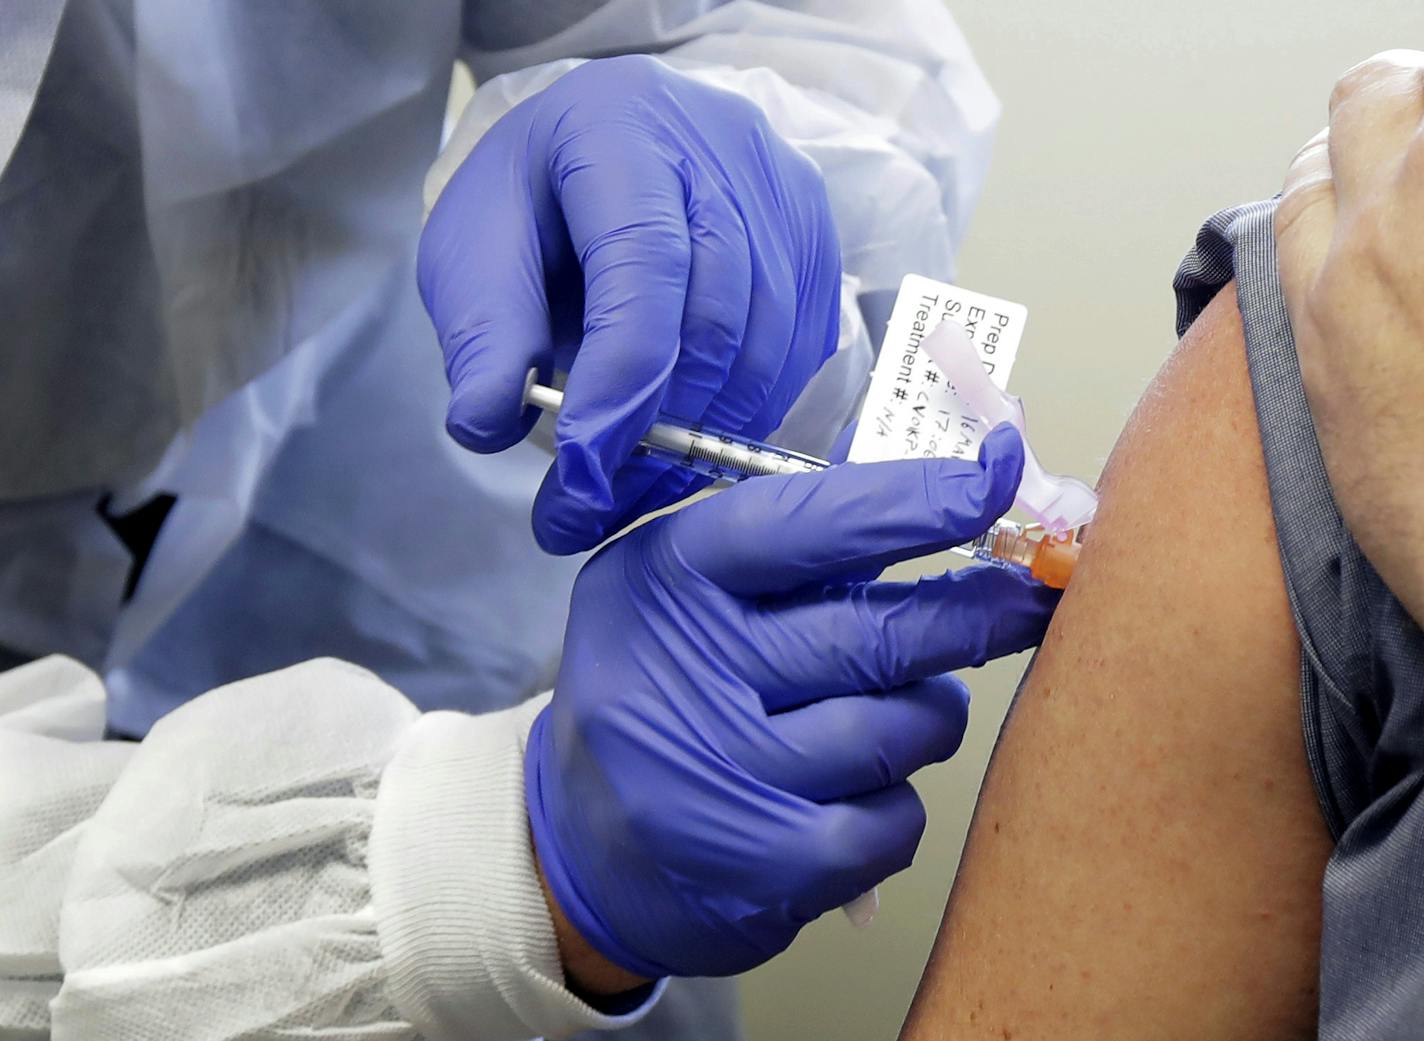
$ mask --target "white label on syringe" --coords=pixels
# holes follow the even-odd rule
[[[917,275],[907,275],[901,285],[849,453],[849,462],[868,462],[927,457],[975,458],[987,428],[979,419],[970,417],[934,363],[921,349],[921,341],[943,320],[955,321],[967,329],[989,376],[1000,389],[1006,389],[1027,318],[1027,307]]]

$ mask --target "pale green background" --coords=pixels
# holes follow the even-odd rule
[[[1171,277],[1202,219],[1223,205],[1272,195],[1295,149],[1324,124],[1329,88],[1340,71],[1377,51],[1396,46],[1424,47],[1424,1],[1328,3],[1317,0],[1150,0],[1134,3],[1105,0],[982,0],[949,4],[1005,106],[993,168],[962,254],[960,280],[965,286],[1027,303],[1031,317],[1010,387],[1026,400],[1035,447],[1048,466],[1096,478],[1131,407],[1175,340]],[[744,989],[749,1041],[857,1041],[896,1037],[934,937],[991,745],[1024,662],[1020,658],[966,675],[976,693],[970,733],[957,759],[915,778],[929,810],[929,827],[914,867],[882,888],[882,916],[869,931],[856,933],[837,913],[811,926],[786,955],[746,978]]]

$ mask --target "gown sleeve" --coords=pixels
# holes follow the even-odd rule
[[[451,712],[419,713],[401,694],[365,670],[334,660],[316,660],[209,692],[161,720],[142,743],[101,740],[103,689],[97,677],[70,659],[50,658],[0,674],[0,1035],[26,1038],[201,1041],[306,1035],[400,1041],[421,1038],[515,1039],[618,1027],[639,1018],[659,992],[625,1015],[601,1015],[566,987],[528,836],[522,779],[523,741],[545,698],[479,717]]]

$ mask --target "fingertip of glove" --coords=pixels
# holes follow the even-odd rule
[[[1021,474],[1024,461],[1024,443],[1020,433],[1011,423],[1001,423],[990,430],[981,443],[978,458],[981,465],[987,469],[991,468],[1011,470],[1016,476]]]
[[[1041,643],[1062,595],[1062,591],[1048,586],[1021,571],[990,566],[985,569],[1002,575],[1002,595],[998,599],[1001,610],[999,622],[1003,629],[1007,642],[1012,648],[1001,653],[1013,653],[1037,646]]]
[[[949,572],[937,578],[923,581],[946,583],[944,595],[965,606],[957,621],[963,632],[977,634],[976,652],[966,656],[965,667],[977,667],[989,661],[1034,647],[1041,644],[1062,592],[1046,586],[1021,569],[985,564]]]
[[[576,529],[568,524],[565,511],[554,509],[538,510],[537,505],[532,521],[532,529],[536,543],[544,552],[557,556],[568,556],[594,548],[600,540],[596,533]]]
[[[531,410],[518,409],[504,422],[495,414],[504,410],[503,403],[493,399],[489,391],[479,392],[467,382],[456,385],[452,390],[445,421],[446,432],[462,447],[481,454],[489,454],[505,450],[520,441],[538,418]]]
[[[1025,447],[1019,431],[1010,424],[1004,423],[993,428],[980,444],[979,461],[989,482],[986,494],[986,513],[996,518],[1003,515],[1012,507],[1022,477],[1025,460]]]
[[[939,708],[944,721],[934,749],[933,762],[945,762],[952,758],[961,748],[967,731],[970,709],[970,696],[967,686],[959,684],[956,690],[946,691],[939,695]]]
[[[948,711],[959,714],[961,724],[966,723],[970,705],[972,700],[970,687],[950,672],[929,680],[928,684],[934,695]]]
[[[552,472],[536,494],[531,516],[532,529],[536,542],[543,551],[552,555],[565,556],[594,549],[605,536],[602,514],[570,501],[567,489],[556,485]]]
[[[967,537],[977,536],[1012,507],[1022,475],[1024,460],[1023,444],[1017,432],[1011,425],[998,426],[984,438],[980,448],[977,464],[958,458],[938,458],[921,460],[933,500],[958,521],[954,527]]]
[[[447,434],[458,444],[466,449],[477,453],[486,454],[495,450],[488,447],[488,438],[483,434],[473,429],[467,422],[464,417],[458,415],[452,410],[446,415],[445,426]]]
[[[985,563],[946,573],[944,579],[965,583],[983,584],[994,591],[989,595],[994,601],[1028,609],[1047,604],[1055,604],[1063,591],[1047,586],[1033,577],[1026,569]]]

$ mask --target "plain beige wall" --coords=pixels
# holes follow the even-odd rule
[[[1005,106],[994,165],[962,255],[960,279],[963,285],[1027,303],[1031,314],[1011,386],[1026,401],[1035,446],[1047,465],[1088,478],[1096,477],[1129,410],[1175,340],[1171,277],[1202,219],[1221,206],[1273,195],[1294,150],[1324,123],[1328,91],[1339,71],[1381,49],[1424,45],[1424,0],[1200,0],[1130,3],[1107,0],[981,0],[949,4]],[[749,1041],[864,1041],[895,1037],[933,940],[990,749],[1024,662],[1021,657],[966,675],[975,693],[970,734],[956,759],[916,777],[929,811],[929,826],[915,866],[883,887],[881,919],[861,934],[835,914],[811,926],[786,955],[747,977],[743,988]]]

